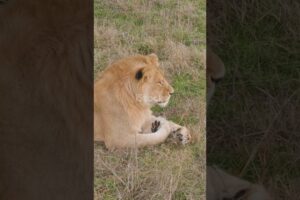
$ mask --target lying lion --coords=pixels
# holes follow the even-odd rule
[[[216,167],[208,166],[207,169],[207,200],[270,200],[271,198],[262,185],[254,184],[231,175],[220,169]],[[224,65],[222,61],[215,53],[208,49],[207,56],[203,56],[207,58],[206,62],[207,80],[207,104],[212,96],[214,92],[217,81],[218,82],[222,79],[225,73],[225,69]]]
[[[188,129],[169,121],[162,117],[156,117],[152,115],[151,106],[158,105],[164,108],[168,103],[170,98],[174,90],[167,81],[159,65],[158,58],[154,53],[146,56],[138,55],[124,58],[113,63],[109,66],[100,74],[99,79],[94,84],[94,141],[103,141],[108,149],[131,147],[140,147],[150,145],[155,145],[164,142],[171,133],[175,133],[182,144],[188,143],[190,139],[190,135]]]

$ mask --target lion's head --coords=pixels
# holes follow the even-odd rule
[[[108,70],[118,74],[117,78],[121,81],[120,83],[132,97],[134,97],[136,101],[144,105],[149,106],[158,105],[162,107],[167,105],[171,96],[174,91],[172,87],[165,78],[164,74],[159,65],[158,58],[156,54],[151,54],[145,56],[141,55],[137,55],[124,58],[116,62],[111,65]]]
[[[147,58],[149,62],[145,63],[145,65],[138,69],[135,74],[135,79],[137,95],[143,102],[144,103],[151,106],[154,105],[158,105],[162,107],[165,107],[168,103],[171,96],[174,91],[172,87],[168,82],[164,76],[163,72],[162,71],[159,67],[158,59],[156,55],[155,54],[151,54],[147,56]]]

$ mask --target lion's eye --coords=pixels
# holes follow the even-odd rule
[[[159,81],[158,84],[161,86],[163,86],[163,81]]]

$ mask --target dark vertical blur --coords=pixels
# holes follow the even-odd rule
[[[207,0],[207,37],[208,45],[225,62],[226,74],[223,80],[217,84],[215,94],[208,105],[207,126],[207,154],[208,164],[214,164],[237,176],[252,182],[261,183],[265,186],[275,199],[299,199],[300,183],[300,71],[300,1],[272,0],[261,1],[257,0],[225,1]]]
[[[93,198],[93,131],[92,125],[93,102],[93,9],[92,1],[66,0],[23,1],[19,0],[0,1],[0,200],[88,200]]]

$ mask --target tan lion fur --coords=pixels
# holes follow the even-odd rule
[[[157,117],[153,116],[150,108],[154,105],[166,106],[174,90],[166,80],[162,71],[159,66],[158,58],[154,53],[146,56],[139,55],[123,58],[113,63],[109,66],[100,74],[99,78],[94,85],[94,137],[95,141],[103,141],[108,149],[116,148],[133,147],[138,147],[158,144],[164,142],[171,132],[178,130],[180,131],[182,142],[185,143],[189,140],[190,136],[187,129],[165,119],[161,117]],[[151,132],[151,126],[155,121],[159,121],[160,126],[156,132]]]

